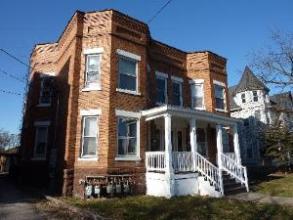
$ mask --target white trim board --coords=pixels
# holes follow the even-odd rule
[[[83,50],[83,54],[87,55],[90,54],[97,54],[105,52],[104,51],[103,47],[98,47],[94,48],[87,48]]]
[[[102,114],[102,110],[99,108],[95,109],[81,109],[80,111],[80,115],[83,116],[89,116],[93,115],[92,116],[96,115],[100,115]]]
[[[119,55],[133,59],[137,61],[141,61],[141,56],[127,51],[120,49],[118,49],[117,48],[116,53]]]
[[[116,116],[127,117],[140,119],[141,117],[141,112],[134,112],[128,111],[117,109],[115,109],[115,112]]]

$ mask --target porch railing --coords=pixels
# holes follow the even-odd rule
[[[163,151],[154,151],[150,152],[146,152],[146,157],[145,161],[146,165],[146,170],[149,171],[164,171],[166,166],[165,165],[165,152]]]
[[[227,172],[237,180],[241,182],[241,183],[245,185],[247,192],[249,191],[248,180],[247,175],[247,171],[246,167],[245,167],[240,164],[239,164],[234,160],[228,156],[222,153],[221,156],[222,166],[223,170]]]
[[[197,171],[209,181],[210,181],[211,184],[215,186],[215,188],[219,190],[222,194],[224,193],[222,177],[221,171],[214,165],[199,153],[195,153]]]
[[[173,168],[175,172],[184,172],[195,171],[193,155],[192,156],[192,152],[184,151],[182,152],[176,151],[172,153],[172,156]]]

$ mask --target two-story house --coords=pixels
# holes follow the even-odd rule
[[[125,180],[127,175],[132,175],[136,178],[132,183],[133,191],[150,195],[170,197],[176,195],[195,194],[217,196],[223,196],[234,189],[225,188],[225,181],[231,178],[248,189],[246,170],[241,164],[237,125],[238,120],[230,117],[227,82],[226,59],[209,51],[186,52],[152,39],[148,26],[144,23],[114,10],[107,10],[95,12],[77,12],[73,15],[62,34],[56,43],[39,44],[35,46],[31,55],[30,82],[25,111],[22,133],[22,173],[25,181],[42,185],[46,184],[65,195],[80,195],[95,193],[80,183],[96,177],[98,181],[86,182],[94,187],[103,187],[106,180],[109,191],[116,185],[116,191],[121,190],[120,181]],[[98,178],[106,178],[104,182]]]

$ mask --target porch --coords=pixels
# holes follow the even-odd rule
[[[171,197],[175,195],[199,194],[219,197],[225,195],[224,174],[246,188],[248,192],[248,184],[246,168],[241,165],[241,159],[239,145],[237,126],[238,120],[208,112],[185,108],[166,105],[143,111],[142,115],[149,124],[149,148],[145,155],[146,171],[147,195]]]

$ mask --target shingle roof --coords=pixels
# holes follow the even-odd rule
[[[264,90],[269,91],[269,88],[265,86],[265,84],[256,77],[250,69],[250,68],[246,66],[243,73],[240,81],[234,91],[234,93],[237,93],[249,90]]]
[[[237,86],[236,84],[235,86],[229,87],[228,92],[229,92],[230,108],[231,110],[240,108],[240,106],[239,106],[235,103],[234,98],[233,98],[235,94],[234,92]]]
[[[289,92],[286,92],[277,94],[270,96],[270,100],[272,104],[276,107],[281,110],[284,110],[293,111],[293,101],[292,94],[289,90]]]

